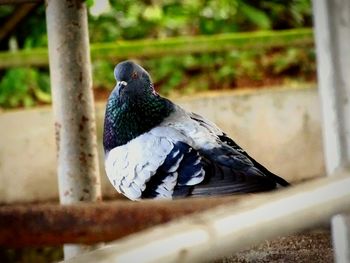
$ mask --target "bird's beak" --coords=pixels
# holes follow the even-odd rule
[[[121,90],[127,86],[127,82],[123,81],[118,81],[116,86],[118,95],[119,97]]]

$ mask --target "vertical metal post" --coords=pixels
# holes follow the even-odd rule
[[[95,201],[101,199],[100,181],[98,165],[94,106],[92,90],[92,83],[86,5],[83,0],[47,0],[46,14],[48,35],[50,70],[56,137],[57,142],[58,174],[60,201],[63,205],[83,201]],[[65,259],[69,258],[85,250],[84,246],[65,245]]]
[[[334,173],[335,169],[341,166],[345,166],[350,160],[350,50],[349,46],[350,40],[350,1],[346,0],[313,0],[313,8],[315,24],[315,31],[318,65],[318,83],[322,108],[323,120],[323,132],[327,173],[330,175]],[[349,215],[337,215],[332,220],[332,232],[336,261],[343,263],[350,262],[350,219]]]

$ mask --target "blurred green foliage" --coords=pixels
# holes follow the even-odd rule
[[[311,15],[311,5],[309,0],[264,1],[252,0],[176,0],[156,1],[140,0],[109,0],[110,8],[106,12],[96,16],[89,14],[89,29],[91,42],[109,42],[119,40],[174,37],[182,35],[203,35],[223,33],[262,30],[285,29],[312,26]],[[199,91],[214,89],[228,89],[241,86],[260,86],[270,82],[265,80],[284,77],[295,78],[299,80],[308,80],[315,70],[314,46],[306,47],[284,48],[269,50],[260,50],[221,52],[196,55],[166,56],[159,58],[143,59],[139,62],[149,70],[159,91],[163,94],[189,94]],[[0,107],[13,107],[24,106],[29,107],[37,104],[50,102],[50,90],[48,69],[25,68],[17,68],[1,72],[0,87]],[[20,48],[28,49],[47,46],[47,41],[44,5],[35,11],[24,23],[17,28],[12,37],[16,39]],[[105,61],[94,61],[92,70],[95,88],[110,89],[114,87],[113,65]],[[0,6],[0,22],[12,12],[11,7],[5,6]],[[91,0],[87,4],[91,8],[103,1]]]
[[[293,79],[294,82],[303,82],[314,80],[316,68],[314,48],[311,44],[310,46],[273,49],[244,50],[206,54],[197,54],[170,56],[160,58],[144,59],[136,60],[149,70],[155,84],[157,90],[164,95],[192,94],[199,91],[230,89],[240,87],[282,85]],[[113,88],[114,82],[113,73],[114,64],[104,61],[94,62],[93,72],[95,88],[109,89]]]
[[[310,46],[301,48],[282,48],[278,50],[260,50],[234,51],[222,53],[177,56],[158,59],[146,60],[141,63],[145,66],[150,69],[155,85],[161,93],[166,95],[183,94],[191,94],[198,91],[231,89],[239,87],[273,85],[276,84],[280,85],[292,78],[297,82],[304,82],[312,78],[316,70],[314,48]]]
[[[111,6],[110,10],[106,13],[97,17],[91,16],[89,22],[90,32],[94,32],[90,36],[92,42],[98,42],[113,41],[119,39],[159,38],[172,36],[185,35],[200,35],[259,30],[278,29],[283,29],[312,26],[311,15],[311,4],[309,0],[287,0],[283,1],[277,0],[264,1],[252,0],[194,0],[140,1],[126,0],[122,1],[114,0],[110,0]],[[98,5],[98,0],[94,2]]]
[[[28,107],[36,105],[38,103],[47,103],[51,102],[51,99],[49,85],[49,76],[45,73],[41,73],[37,70],[32,68],[16,68],[14,69],[9,69],[1,80],[0,83],[0,106],[8,108],[23,106]]]

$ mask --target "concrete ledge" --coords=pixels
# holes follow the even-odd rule
[[[324,173],[323,154],[320,121],[320,114],[317,90],[313,88],[304,88],[286,89],[267,89],[256,91],[247,91],[210,93],[190,98],[173,99],[188,110],[196,112],[210,119],[216,123],[255,158],[274,172],[291,181],[298,181],[319,176]],[[39,201],[58,198],[55,148],[54,127],[51,108],[46,107],[31,110],[19,111],[11,111],[0,113],[0,176],[1,180],[0,189],[0,203]],[[99,149],[103,194],[116,195],[114,190],[106,179],[103,167],[102,133],[104,110],[104,103],[99,103],[96,108]]]

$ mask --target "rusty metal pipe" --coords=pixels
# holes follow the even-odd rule
[[[240,196],[202,199],[195,199],[171,201],[145,201],[141,202],[119,201],[115,201],[99,203],[85,203],[70,205],[47,204],[27,205],[12,205],[0,206],[0,246],[7,247],[44,246],[45,245],[60,245],[66,243],[72,243],[91,244],[104,241],[111,241],[141,230],[178,218],[185,215],[204,210],[229,202],[239,202]]]

